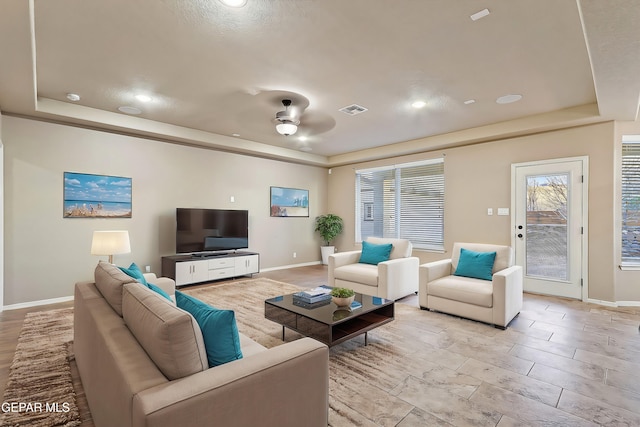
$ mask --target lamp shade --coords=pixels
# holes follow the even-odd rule
[[[295,134],[297,130],[297,126],[293,123],[286,121],[277,124],[276,127],[277,132],[281,134],[286,136]]]
[[[91,255],[109,255],[109,262],[112,262],[112,258],[114,254],[122,254],[131,252],[129,236],[128,231],[94,231],[93,236],[91,250]]]

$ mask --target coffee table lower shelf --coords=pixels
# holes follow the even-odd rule
[[[282,339],[285,340],[285,327],[306,336],[313,338],[326,344],[331,347],[364,333],[366,346],[368,344],[367,337],[368,331],[394,320],[394,305],[392,301],[375,309],[368,311],[364,310],[360,313],[356,310],[343,320],[331,321],[314,319],[313,309],[304,314],[276,305],[270,304],[268,299],[265,303],[265,318],[273,321],[282,325]]]

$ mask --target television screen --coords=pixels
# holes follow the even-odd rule
[[[225,251],[248,248],[248,210],[230,210],[187,208],[176,208],[176,253],[191,253]]]

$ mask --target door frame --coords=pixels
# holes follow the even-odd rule
[[[578,161],[582,162],[582,175],[583,179],[582,186],[582,204],[581,208],[583,233],[582,232],[581,271],[582,280],[581,301],[588,301],[588,269],[589,265],[588,254],[588,244],[589,240],[588,235],[588,218],[589,170],[589,156],[579,156],[575,157],[559,158],[517,163],[511,164],[511,245],[514,250],[514,259],[515,261],[516,239],[516,168],[521,167],[548,165],[556,163],[574,162]]]

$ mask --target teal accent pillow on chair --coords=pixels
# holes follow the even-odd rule
[[[381,262],[388,261],[390,256],[391,251],[393,247],[392,243],[386,244],[375,244],[364,241],[362,243],[362,250],[360,259],[358,263],[363,263],[375,265],[379,264]]]
[[[480,279],[492,281],[492,271],[496,255],[496,252],[477,252],[461,248],[458,264],[453,275]]]
[[[210,367],[221,365],[228,362],[242,358],[239,336],[234,311],[218,309],[211,306],[191,296],[176,290],[175,294],[177,306],[182,309],[190,313],[196,320],[201,329],[208,360]]]

